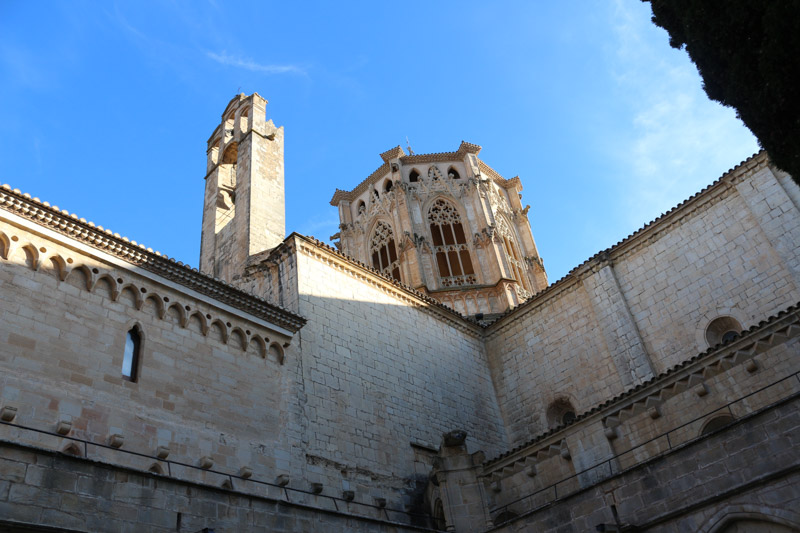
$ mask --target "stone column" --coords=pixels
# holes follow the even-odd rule
[[[800,240],[800,211],[770,168],[765,163],[764,166],[748,178],[736,182],[735,187],[775,252],[791,275],[796,287],[800,287],[800,256],[797,252],[797,247]],[[797,193],[797,186],[791,180],[786,180],[786,187],[791,187]]]
[[[465,431],[458,430],[443,434],[443,439],[438,456],[434,464],[433,483],[439,487],[434,491],[442,502],[447,531],[466,533],[483,531],[492,525],[485,498],[483,484],[478,476],[484,456],[482,452],[469,455],[465,442],[467,435]]]
[[[645,346],[631,312],[622,292],[612,264],[607,256],[595,261],[582,277],[582,283],[589,296],[600,329],[623,384],[627,388],[641,383],[654,376],[653,366],[646,351]]]

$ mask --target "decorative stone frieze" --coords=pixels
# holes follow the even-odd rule
[[[149,271],[236,308],[295,332],[305,323],[304,319],[264,300],[204,274],[183,264],[144,247],[117,234],[72,215],[22,193],[17,189],[13,190],[7,185],[0,187],[0,207],[5,210],[122,259],[136,266]],[[34,269],[38,268],[38,260],[33,265]]]

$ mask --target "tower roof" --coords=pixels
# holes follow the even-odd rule
[[[462,141],[458,149],[452,152],[445,152],[407,155],[399,145],[380,154],[384,163],[374,171],[364,180],[351,190],[342,190],[337,188],[330,202],[331,206],[336,206],[342,201],[352,201],[366,190],[370,185],[375,183],[391,171],[390,163],[394,158],[404,165],[457,161],[463,160],[467,154],[480,154],[481,146],[464,141]],[[521,185],[518,177],[506,179],[478,158],[480,170],[502,187],[509,188],[516,185],[521,189]]]

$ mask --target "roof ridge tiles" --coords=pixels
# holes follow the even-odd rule
[[[506,311],[486,326],[488,328],[500,322],[508,315],[515,314],[523,309],[549,295],[554,291],[561,288],[564,283],[574,278],[579,271],[594,260],[604,255],[609,255],[639,236],[647,230],[671,215],[676,213],[693,201],[715,188],[727,178],[731,177],[735,174],[740,174],[750,169],[750,165],[760,160],[766,163],[769,159],[765,151],[761,150],[746,159],[724,173],[710,184],[679,203],[666,212],[646,223],[641,227],[620,240],[615,244],[597,252],[571,269],[568,273],[514,308]]]
[[[84,232],[96,234],[93,239],[88,239],[85,235],[72,233],[60,225],[52,226],[51,229],[83,242],[91,247],[102,250],[130,262],[129,254],[124,254],[115,248],[103,247],[98,244],[98,237],[112,241],[119,247],[130,247],[143,256],[138,266],[204,294],[216,300],[274,323],[294,332],[300,329],[306,322],[305,318],[281,306],[210,275],[137,242],[69,212],[13,187],[4,183],[0,189],[20,202],[48,212],[56,218],[68,218],[70,224],[78,225]],[[31,207],[14,210],[14,201],[0,199],[0,207],[20,215],[39,224],[49,221],[32,212]],[[176,273],[157,266],[161,262],[166,263],[180,270]],[[224,291],[230,294],[222,297],[218,293]]]
[[[714,354],[746,337],[764,329],[793,312],[800,311],[800,302],[797,302],[742,332],[734,337],[698,353],[666,370],[635,386],[629,388],[602,403],[598,404],[579,414],[571,421],[548,429],[509,450],[483,462],[484,467],[488,466],[501,460],[524,448],[528,447],[542,440],[549,435],[576,423],[601,410],[611,405],[631,396],[635,393],[651,385],[669,377],[690,364],[696,362],[706,356]]]

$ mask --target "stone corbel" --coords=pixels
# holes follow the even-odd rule
[[[416,248],[416,244],[415,240],[416,234],[413,238],[409,231],[404,231],[402,240],[399,244],[399,254],[402,256],[407,251],[413,247]]]
[[[531,205],[527,205],[523,208],[519,209],[513,209],[513,217],[515,221],[526,220]]]
[[[414,234],[414,242],[415,246],[420,253],[425,253],[432,254],[433,252],[428,242],[425,237],[420,235]]]
[[[475,233],[473,240],[474,245],[478,247],[483,247],[490,243],[494,241],[499,243],[499,235],[496,230],[496,227],[492,225],[485,227],[480,233]]]
[[[488,199],[490,196],[490,191],[489,193],[490,188],[488,180],[480,179],[477,182],[477,187],[478,193],[481,198]]]
[[[525,257],[525,261],[529,267],[533,269],[538,268],[544,270],[543,260],[538,256],[532,256],[534,255]]]
[[[6,405],[0,411],[0,420],[5,422],[9,422],[13,421],[17,414],[17,409],[18,408]]]

